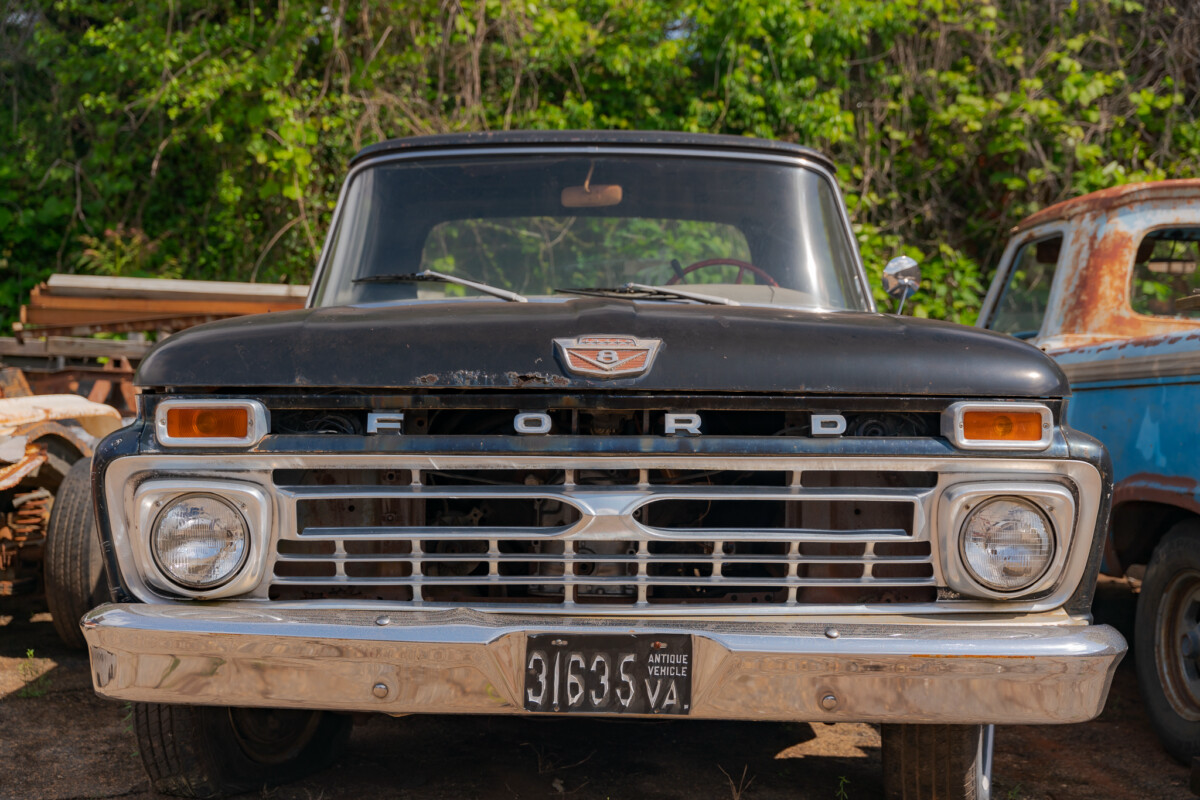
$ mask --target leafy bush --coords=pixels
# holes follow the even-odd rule
[[[1195,115],[1200,4],[1120,0],[1080,3],[1063,0],[845,0],[803,4],[784,0],[366,0],[320,4],[194,0],[0,0],[0,60],[6,104],[0,128],[0,312],[9,322],[31,286],[53,271],[80,271],[300,283],[309,280],[347,163],[356,149],[383,138],[435,132],[515,128],[637,128],[734,133],[788,139],[823,149],[835,158],[867,266],[875,278],[886,259],[903,251],[922,260],[927,280],[913,313],[972,322],[1009,226],[1033,210],[1069,196],[1128,181],[1195,175],[1200,161],[1200,124]]]

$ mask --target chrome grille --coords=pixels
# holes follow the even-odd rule
[[[776,607],[936,601],[937,584],[926,518],[937,474],[924,473],[817,470],[696,469],[686,463],[650,469],[626,464],[617,469],[476,469],[460,472],[419,468],[373,469],[278,470],[274,481],[285,510],[272,567],[269,596],[281,600],[344,598],[474,606],[638,607],[696,605],[706,609],[768,605]]]

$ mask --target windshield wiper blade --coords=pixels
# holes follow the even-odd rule
[[[366,276],[354,279],[352,283],[392,283],[415,282],[439,282],[462,286],[474,289],[480,292],[514,302],[529,302],[527,298],[517,293],[482,283],[430,270],[424,270],[419,272],[411,273],[387,274]]]
[[[678,297],[703,303],[736,306],[741,305],[736,301],[718,296],[679,290],[665,286],[653,286],[629,282],[623,286],[652,294]]]
[[[601,296],[629,296],[633,299],[643,299],[647,296],[658,296],[690,300],[701,303],[735,306],[741,305],[736,301],[722,297],[680,290],[669,287],[648,285],[630,282],[619,287],[578,289],[564,288],[555,289],[556,292],[562,293]]]

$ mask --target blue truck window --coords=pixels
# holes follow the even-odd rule
[[[1047,306],[1051,286],[1061,250],[1062,236],[1058,235],[1023,245],[1014,256],[1008,282],[991,321],[990,328],[997,331],[1011,334],[1019,338],[1032,338],[1039,332]]]
[[[1200,228],[1167,228],[1148,232],[1140,245],[1135,258],[1130,295],[1131,306],[1136,313],[1157,316],[1194,316],[1200,312],[1177,310],[1176,300],[1190,295],[1200,288],[1200,272],[1196,269],[1200,258]]]

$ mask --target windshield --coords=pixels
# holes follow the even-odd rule
[[[413,274],[427,269],[535,298],[566,290],[619,288],[629,283],[676,287],[746,303],[772,303],[836,310],[870,310],[836,192],[821,174],[798,164],[684,156],[564,154],[557,155],[477,156],[382,163],[360,171],[347,189],[327,264],[318,281],[317,306],[456,297],[497,300],[472,288],[445,282],[406,280]]]

